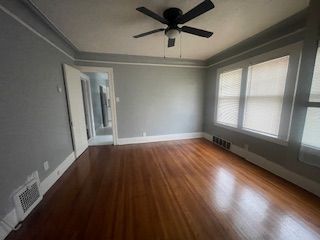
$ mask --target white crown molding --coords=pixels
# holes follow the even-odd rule
[[[61,35],[64,40],[65,40],[76,50],[80,49],[75,44],[75,43],[70,40],[56,24],[40,9],[32,0],[28,0],[28,4],[29,4],[36,10],[36,14],[40,17],[44,19],[47,23],[48,24],[52,26],[58,35]]]
[[[257,46],[244,51],[237,54],[214,63],[210,64],[207,65],[207,68],[210,68],[214,66],[227,61],[235,58],[245,54],[253,51],[260,48],[268,45],[272,43],[280,40],[298,33],[304,31],[305,29],[306,28],[301,28],[294,31],[292,32],[281,36],[277,38],[271,40],[262,44],[258,45]]]
[[[18,17],[10,11],[0,4],[0,9],[5,13],[10,16],[19,23],[25,27],[33,33],[45,41],[58,50],[69,58],[74,61],[75,60],[74,57],[69,54],[56,45],[51,41],[43,35],[37,31],[29,25],[23,21]]]
[[[75,61],[79,62],[98,63],[110,64],[127,65],[146,66],[154,66],[163,67],[188,68],[207,68],[207,66],[197,65],[188,65],[180,64],[182,65],[176,64],[165,64],[151,63],[133,62],[108,61],[98,60],[80,59],[75,59]]]
[[[180,64],[182,65],[176,64],[164,64],[150,63],[136,62],[104,61],[95,60],[81,59],[76,59],[65,51],[59,47],[50,40],[36,30],[28,24],[26,23],[13,13],[6,8],[0,4],[0,9],[30,31],[48,43],[73,61],[87,62],[92,63],[101,63],[110,64],[127,65],[148,66],[170,67],[193,68],[207,68],[207,66],[195,65],[186,65]]]
[[[74,61],[92,63],[99,63],[110,64],[125,65],[148,66],[168,67],[185,68],[199,68],[203,69],[210,68],[216,65],[232,59],[254,50],[262,47],[274,42],[295,34],[303,31],[305,28],[301,28],[295,31],[279,37],[257,46],[249,50],[244,51],[231,57],[222,60],[211,64],[206,65],[202,65],[170,64],[150,63],[136,62],[114,61],[95,60],[85,59],[76,59],[51,41],[22,20],[13,13],[0,4],[0,9],[19,23],[55,48],[72,60]],[[50,19],[47,20],[56,27]],[[61,32],[64,36],[66,35]]]
[[[219,64],[235,58],[263,47],[278,41],[282,39],[286,38],[304,31],[306,29],[304,28],[300,28],[292,32],[281,36],[264,43],[256,46],[255,47],[241,52],[237,54],[219,61],[211,64],[203,65],[189,65],[165,64],[157,64],[147,63],[131,62],[127,62],[107,61],[100,60],[80,59],[75,59],[75,61],[93,63],[115,64],[126,65],[137,65],[154,66],[171,67],[175,67],[196,68],[200,68],[207,69]]]

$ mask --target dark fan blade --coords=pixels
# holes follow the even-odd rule
[[[174,47],[175,43],[175,39],[173,38],[168,38],[168,48],[173,47]]]
[[[144,14],[164,24],[168,24],[168,21],[164,18],[155,13],[148,9],[144,7],[140,7],[135,10],[139,11]]]
[[[137,35],[133,36],[134,38],[138,38],[142,37],[155,33],[160,32],[166,30],[162,28],[161,28],[159,29],[158,29],[147,32]]]
[[[178,20],[179,24],[183,24],[189,21],[206,12],[214,8],[214,4],[209,0],[206,0],[204,1],[189,11],[181,16]]]
[[[201,29],[193,28],[194,27],[183,26],[181,29],[181,31],[191,34],[199,36],[208,38],[212,36],[213,34],[213,32],[206,31]]]

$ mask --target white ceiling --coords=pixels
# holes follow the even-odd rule
[[[159,33],[135,40],[132,36],[147,31],[162,27],[163,25],[135,10],[137,7],[144,6],[160,14],[168,7],[179,7],[185,12],[201,2],[201,0],[93,0],[32,0],[39,8],[66,36],[76,47],[83,51],[160,57],[164,57],[164,33]],[[200,28],[215,32],[210,39],[202,38],[182,33],[182,58],[204,60],[256,34],[307,7],[310,0],[213,0],[216,8],[185,24],[189,26]],[[179,39],[174,48],[165,48],[166,57],[179,57],[180,47]]]

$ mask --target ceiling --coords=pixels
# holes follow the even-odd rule
[[[163,25],[135,10],[137,7],[144,6],[159,14],[169,7],[180,7],[185,13],[203,0],[105,0],[55,0],[32,0],[38,7],[77,48],[82,51],[119,54],[162,57],[180,57],[180,39],[177,39],[175,48],[167,48],[163,32],[135,40],[132,36],[144,32],[162,27]],[[194,27],[215,32],[213,36],[209,39],[197,37],[183,32],[181,36],[181,50],[182,58],[204,60],[256,34],[307,7],[310,0],[213,0],[215,5],[214,9],[185,24]]]

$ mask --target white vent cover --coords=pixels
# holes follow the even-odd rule
[[[41,200],[42,196],[39,189],[39,180],[38,178],[34,178],[28,182],[18,190],[14,197],[14,201],[16,209],[17,215],[20,221],[24,220],[24,219],[34,208]]]

